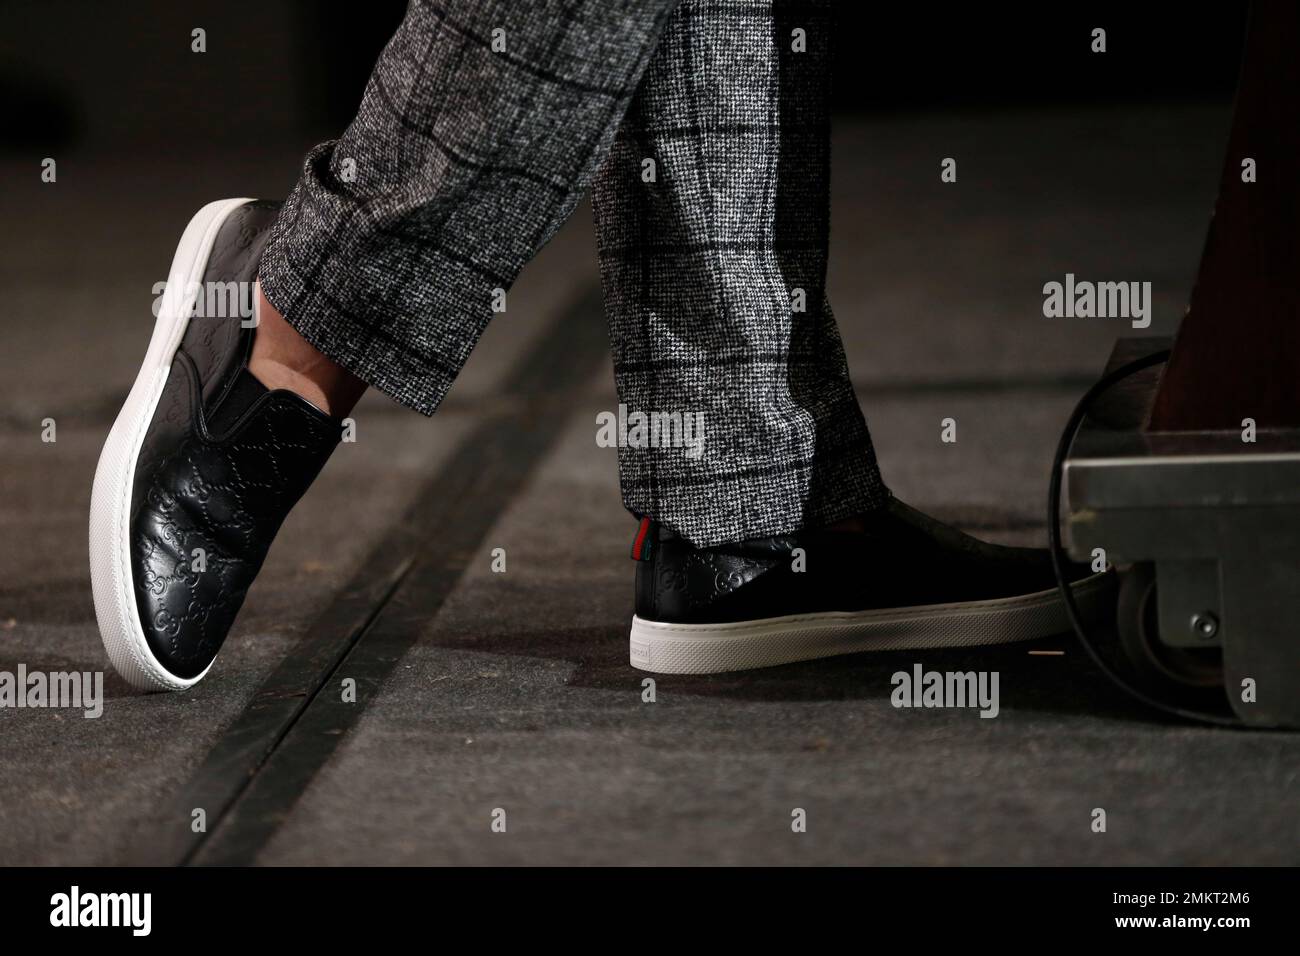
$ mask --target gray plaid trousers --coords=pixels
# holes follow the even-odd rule
[[[619,470],[625,507],[662,522],[698,546],[787,533],[872,511],[887,498],[824,288],[828,237],[830,12],[828,0],[415,0],[375,67],[356,118],[340,138],[313,149],[276,225],[259,271],[265,295],[306,340],[368,383],[426,415],[436,410],[492,315],[492,300],[559,228],[590,185],[596,218],[599,257],[619,398],[630,412],[679,414],[704,423],[703,447],[619,447]]]

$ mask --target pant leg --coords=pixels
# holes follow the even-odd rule
[[[424,414],[433,413],[493,314],[494,296],[509,288],[519,271],[570,214],[607,151],[675,0],[411,0],[405,19],[377,62],[356,118],[340,138],[313,149],[268,241],[259,275],[266,296],[307,341],[370,384]]]
[[[601,270],[620,400],[632,412],[703,413],[704,443],[694,458],[681,448],[620,446],[619,463],[624,505],[635,514],[651,515],[698,546],[783,534],[870,511],[887,499],[864,418],[853,391],[840,338],[825,292],[829,207],[830,0],[687,0],[674,12],[593,189]],[[806,31],[806,51],[793,51],[795,28]],[[645,182],[646,159],[655,160],[655,181]],[[791,309],[802,289],[807,311]]]

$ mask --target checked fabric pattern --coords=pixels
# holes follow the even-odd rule
[[[869,434],[852,389],[838,332],[825,294],[829,177],[828,83],[831,24],[829,0],[415,0],[375,67],[356,118],[340,138],[312,150],[268,242],[260,273],[264,293],[309,342],[363,379],[413,409],[432,414],[491,318],[495,290],[506,289],[591,187],[619,400],[631,411],[704,416],[703,454],[680,447],[619,447],[623,502],[634,514],[651,516],[698,546],[786,533],[872,510],[886,501]]]

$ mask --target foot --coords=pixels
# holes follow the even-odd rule
[[[847,526],[697,549],[662,527],[645,521],[637,540],[636,610],[629,639],[632,666],[659,673],[713,673],[774,665],[870,650],[971,646],[1027,640],[1064,632],[1070,628],[1046,550],[997,546],[969,537],[891,498],[888,506]],[[1085,611],[1100,605],[1109,589],[1108,577],[1071,564],[1074,595]]]
[[[214,660],[284,518],[321,469],[341,436],[341,422],[292,390],[266,387],[248,368],[257,335],[247,315],[195,315],[194,303],[175,293],[184,288],[239,290],[238,302],[249,300],[263,246],[279,204],[229,199],[206,206],[194,217],[181,239],[145,362],[103,448],[94,482],[90,527],[90,558],[96,613],[103,641],[113,666],[134,686],[155,690],[188,688],[202,678]]]
[[[364,382],[320,352],[300,336],[275,307],[265,298],[259,282],[255,291],[257,323],[248,365],[249,371],[269,389],[286,389],[292,391],[331,416],[342,418],[349,414],[367,387]]]

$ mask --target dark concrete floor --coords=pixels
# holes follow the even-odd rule
[[[420,624],[412,646],[255,856],[263,864],[434,863],[1298,863],[1296,737],[1187,727],[1146,714],[1105,683],[1068,637],[1038,645],[1065,654],[1031,657],[1026,648],[869,655],[716,678],[659,678],[656,704],[642,703],[642,674],[626,666],[633,522],[620,508],[613,452],[594,446],[594,414],[616,405],[608,367],[582,382],[559,439],[498,518],[440,612]],[[1041,544],[1047,467],[1063,417],[1126,327],[1113,321],[1065,322],[1042,318],[1042,283],[1065,274],[1154,283],[1157,332],[1173,329],[1189,290],[1218,176],[1226,107],[1182,107],[859,121],[837,129],[831,292],[887,481],[903,499],[994,540]],[[476,424],[499,406],[501,380],[596,279],[588,213],[583,209],[528,270],[440,413],[430,422],[370,395],[358,410],[360,441],[335,459],[285,527],[216,668],[195,690],[172,696],[138,696],[110,673],[102,719],[54,711],[0,710],[0,863],[110,863],[133,859],[167,804],[334,595]],[[85,534],[91,477],[100,445],[149,337],[151,285],[161,278],[180,228],[197,205],[222,195],[283,195],[296,171],[296,155],[250,155],[200,177],[179,160],[97,156],[61,165],[58,186],[8,185],[0,281],[8,311],[0,326],[0,669],[103,669],[89,589]],[[889,675],[920,661],[926,668],[999,670],[1003,705],[993,721],[966,711],[899,711],[889,705]],[[939,183],[941,157],[959,158],[958,184]],[[957,445],[939,443],[939,419],[959,420]],[[492,548],[508,551],[508,573],[489,571]],[[808,833],[790,833],[794,807],[808,811]],[[1108,833],[1089,829],[1094,807],[1107,809]],[[58,442],[39,440],[44,417],[57,419]],[[507,811],[507,833],[490,831],[495,808]]]

